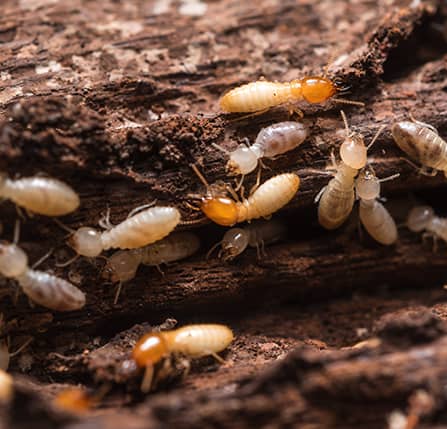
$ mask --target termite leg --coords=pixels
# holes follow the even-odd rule
[[[183,201],[183,204],[188,208],[194,211],[201,211],[200,207],[195,206],[190,203],[187,201]],[[201,196],[200,199],[202,198]]]
[[[163,277],[165,277],[165,275],[164,271],[160,268],[160,264],[159,264],[155,265],[155,266],[157,270],[162,276]]]
[[[25,213],[24,215],[24,211],[20,207],[16,205],[17,206],[15,206],[18,217],[20,218],[24,221],[26,221],[26,218],[27,220]]]
[[[244,120],[250,118],[262,115],[270,110],[270,107],[258,111],[247,114],[230,120],[230,122],[235,122]]]
[[[116,288],[113,304],[116,305],[118,302],[119,297],[121,293],[123,286],[123,282],[121,281],[120,280]]]
[[[34,339],[35,338],[31,337],[22,344],[18,349],[13,352],[10,353],[10,357],[13,357],[17,355],[25,349]]]
[[[149,208],[153,206],[157,203],[157,200],[155,198],[152,202],[139,206],[130,211],[128,215],[127,216],[128,219],[137,213],[145,209]]]
[[[261,168],[258,168],[257,177],[256,181],[252,188],[250,189],[249,196],[251,196],[256,190],[260,186],[261,180]]]
[[[209,259],[211,255],[218,246],[221,245],[222,241],[220,241],[218,242],[211,247],[211,249],[207,252],[206,257],[207,261]]]
[[[18,219],[16,219],[14,227],[13,238],[13,244],[17,245],[19,241],[20,237],[20,220]]]
[[[245,175],[241,175],[241,178],[239,182],[235,181],[236,185],[235,189],[236,193],[241,187],[244,181]]]
[[[66,267],[70,265],[77,260],[80,256],[81,255],[77,254],[75,256],[64,262],[56,262],[55,265],[57,267],[62,267],[60,268]]]
[[[150,391],[152,384],[152,383],[154,376],[154,369],[153,365],[147,365],[144,372],[143,377],[140,388],[143,393],[146,393]]]
[[[266,258],[267,254],[265,250],[265,244],[264,240],[261,240],[261,253],[264,258],[265,256]]]
[[[68,232],[67,236],[64,237],[65,240],[76,232],[75,230],[69,227],[62,223],[59,219],[55,218],[52,218],[53,221],[62,229],[67,232]]]
[[[314,199],[314,202],[315,204],[318,203],[321,198],[321,197],[325,191],[327,187],[328,186],[324,186],[318,193]]]
[[[288,108],[288,112],[289,118],[293,118],[292,117],[295,113],[298,117],[298,119],[302,119],[304,116],[304,112],[300,109],[297,107],[290,104],[289,104]]]
[[[217,361],[222,364],[225,364],[225,360],[216,353],[214,352],[207,352],[206,355],[210,355],[211,356]]]
[[[238,195],[231,185],[226,184],[225,187],[225,188],[238,203],[240,200]],[[243,188],[244,189],[242,185],[241,189],[241,193]]]

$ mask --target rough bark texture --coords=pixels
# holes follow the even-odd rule
[[[386,249],[357,234],[355,219],[333,233],[318,227],[313,198],[329,179],[324,171],[333,150],[337,153],[343,131],[337,103],[302,108],[312,136],[298,149],[268,163],[262,179],[284,171],[294,171],[302,178],[300,192],[278,216],[289,228],[288,240],[267,248],[267,256],[257,261],[255,250],[248,250],[231,264],[204,255],[225,231],[205,220],[186,203],[204,190],[189,164],[197,163],[209,181],[230,180],[225,171],[225,156],[211,146],[211,142],[232,149],[246,137],[253,139],[261,127],[288,118],[287,109],[280,107],[262,115],[243,119],[219,113],[217,100],[226,89],[260,78],[289,80],[306,75],[320,74],[331,57],[329,73],[351,87],[349,98],[366,102],[365,108],[344,105],[351,126],[370,140],[380,125],[388,126],[370,152],[371,161],[379,178],[399,172],[401,177],[382,186],[398,223],[417,199],[434,206],[440,214],[445,213],[445,176],[423,177],[400,158],[404,155],[392,141],[388,125],[411,114],[447,135],[447,7],[444,1],[260,1],[255,4],[229,0],[205,2],[169,1],[3,0],[0,23],[0,168],[12,176],[44,173],[67,181],[82,195],[82,209],[62,220],[68,226],[95,225],[109,206],[113,223],[123,220],[131,209],[154,200],[178,207],[202,240],[202,250],[190,259],[164,267],[164,277],[152,268],[142,266],[135,279],[127,284],[117,305],[113,305],[114,287],[100,279],[103,260],[80,260],[66,268],[55,268],[55,263],[72,255],[64,244],[65,233],[52,221],[37,215],[23,223],[20,244],[35,261],[52,247],[56,250],[41,266],[71,280],[87,293],[87,305],[82,311],[60,314],[29,304],[22,294],[14,305],[15,287],[4,281],[0,288],[0,304],[4,317],[3,335],[11,336],[12,351],[32,335],[33,343],[10,363],[16,381],[15,401],[1,409],[1,427],[47,428],[250,427],[386,427],[388,418],[408,417],[407,426],[418,419],[420,428],[437,428],[446,426],[446,346],[445,249],[438,253],[421,243],[421,237],[402,229],[398,245]],[[205,358],[195,363],[185,379],[181,362],[174,361],[172,371],[156,392],[144,397],[137,391],[141,374],[123,371],[123,364],[139,334],[173,317],[181,324],[192,322],[224,322],[234,327],[237,338],[225,355],[225,366]],[[99,409],[80,416],[64,414],[51,405],[50,399],[68,384],[82,384],[92,389],[107,385],[109,390]],[[10,239],[16,214],[12,203],[0,206],[4,239]],[[255,175],[245,179],[247,189],[255,182]],[[367,341],[365,347],[351,348],[360,341]]]

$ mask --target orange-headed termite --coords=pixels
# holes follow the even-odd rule
[[[141,264],[158,267],[162,264],[165,264],[186,258],[197,252],[200,246],[200,241],[196,234],[189,232],[174,232],[167,237],[157,242],[141,248],[129,250],[121,250],[116,252],[108,259],[103,271],[103,277],[113,282],[119,282],[121,284],[134,278],[139,265]],[[114,300],[116,304],[121,288],[119,286]]]
[[[89,227],[82,227],[75,231],[70,231],[73,233],[69,240],[70,246],[75,250],[78,255],[89,257],[96,257],[100,255],[102,251],[114,248],[125,249],[133,249],[145,246],[161,239],[168,235],[177,225],[180,221],[180,213],[175,207],[165,207],[157,206],[143,210],[136,214],[128,218],[116,226],[110,226],[110,230],[102,231]]]
[[[216,246],[221,245],[221,249],[217,255],[225,261],[230,261],[243,252],[248,246],[257,248],[257,255],[259,259],[264,251],[264,245],[276,242],[280,240],[285,236],[286,228],[282,222],[273,219],[268,221],[256,221],[249,225],[239,228],[232,228],[225,233],[222,240],[213,247],[208,254],[212,252]]]
[[[228,154],[230,159],[227,164],[227,169],[230,174],[241,175],[246,175],[255,170],[262,157],[273,158],[289,151],[295,148],[305,141],[308,135],[308,130],[304,125],[298,122],[287,121],[274,124],[261,130],[258,134],[254,144],[249,146],[243,144],[233,151],[228,151],[215,144],[214,146]]]
[[[1,369],[0,370],[0,403],[9,403],[11,400],[13,396],[13,379],[11,375],[10,375],[5,371]]]
[[[154,367],[161,359],[171,354],[180,354],[190,358],[198,358],[211,355],[219,361],[223,360],[216,354],[226,348],[233,340],[234,336],[232,330],[228,327],[224,325],[212,324],[198,324],[194,325],[189,325],[173,330],[156,333],[152,332],[145,335],[138,341],[133,350],[132,356],[138,367],[145,369],[145,373],[141,387],[142,392],[146,392],[150,390],[152,383]]]
[[[392,134],[395,141],[400,148],[413,160],[421,164],[421,173],[428,175],[435,175],[440,169],[447,177],[447,142],[439,136],[437,131],[433,126],[416,121],[404,121],[396,123],[392,126]],[[427,171],[431,168],[431,172]]]
[[[207,194],[201,198],[201,203],[200,208],[205,215],[214,222],[220,225],[227,226],[233,226],[234,224],[260,218],[267,218],[290,202],[297,192],[299,187],[300,179],[295,173],[286,173],[275,176],[269,179],[261,185],[247,198],[245,198],[241,201],[237,201],[227,196],[225,191],[210,186],[194,164],[192,167],[207,189]]]
[[[0,198],[10,199],[18,206],[24,208],[30,212],[50,216],[60,216],[65,215],[74,211],[78,208],[80,202],[78,194],[70,187],[66,184],[56,179],[36,176],[14,180],[10,179],[4,174],[0,176]]]
[[[414,232],[420,232],[424,231],[423,238],[433,237],[435,249],[436,248],[438,237],[447,243],[447,218],[443,218],[436,216],[433,209],[429,206],[415,206],[409,213],[407,219],[407,228]]]
[[[393,179],[399,176],[399,174],[394,175],[384,179],[378,179],[372,167],[367,166],[360,172],[355,184],[356,194],[360,200],[359,209],[359,215],[361,223],[374,240],[384,245],[389,245],[393,244],[397,241],[398,235],[397,227],[393,218],[385,207],[378,199],[380,196],[380,182]]]
[[[350,131],[346,116],[342,110],[341,113],[346,129],[346,137],[340,148],[340,152],[341,162],[337,163],[333,160],[336,170],[335,177],[319,192],[314,201],[319,202],[318,213],[318,217],[320,225],[329,230],[337,228],[346,221],[352,210],[355,201],[354,182],[359,170],[366,166],[367,160],[367,151],[374,143],[383,129],[383,127],[380,128],[368,146],[366,146],[362,135]]]
[[[282,104],[290,104],[302,101],[312,104],[324,103],[330,99],[344,103],[364,106],[364,103],[341,99],[334,98],[334,95],[341,89],[337,83],[323,76],[308,76],[301,79],[292,80],[291,82],[276,82],[261,80],[243,85],[233,89],[224,94],[220,100],[220,107],[224,112],[235,113],[246,113],[263,111]]]

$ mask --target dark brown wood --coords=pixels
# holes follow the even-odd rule
[[[405,410],[408,398],[421,387],[437,402],[428,414],[432,419],[445,401],[438,385],[428,381],[445,377],[443,327],[428,345],[416,345],[418,334],[396,351],[381,343],[375,351],[334,351],[320,356],[316,349],[349,346],[373,335],[374,309],[362,309],[370,319],[362,323],[358,299],[345,301],[341,315],[321,308],[321,302],[378,289],[374,306],[386,308],[394,293],[398,297],[385,326],[394,326],[396,308],[405,308],[410,300],[421,300],[434,309],[444,301],[441,286],[445,280],[445,256],[422,244],[419,236],[403,230],[398,244],[388,249],[377,245],[367,237],[358,238],[355,215],[346,227],[330,233],[317,226],[314,197],[329,179],[325,170],[333,150],[336,154],[344,131],[339,110],[344,108],[351,126],[370,140],[380,125],[388,125],[370,152],[371,161],[379,178],[399,172],[401,177],[382,186],[399,223],[416,199],[432,204],[442,214],[444,209],[444,176],[423,177],[401,159],[403,154],[392,141],[388,126],[412,115],[437,127],[442,135],[447,135],[447,66],[446,7],[441,0],[405,2],[294,1],[245,3],[228,0],[207,2],[207,11],[194,17],[186,15],[187,2],[129,0],[125,2],[76,0],[69,3],[50,0],[3,1],[0,22],[0,168],[12,176],[45,173],[69,182],[81,195],[82,205],[78,212],[61,220],[68,226],[95,225],[109,206],[113,223],[123,220],[134,207],[153,201],[178,206],[185,221],[195,221],[181,228],[194,229],[203,241],[199,255],[164,268],[165,275],[143,266],[134,280],[127,284],[117,305],[113,305],[114,285],[106,284],[99,274],[105,261],[78,261],[66,269],[56,268],[55,263],[72,255],[64,243],[65,232],[50,220],[37,216],[22,224],[21,244],[34,261],[54,247],[54,254],[40,267],[72,280],[87,293],[87,306],[80,312],[57,314],[40,307],[30,307],[23,294],[13,305],[14,287],[5,281],[0,288],[0,308],[5,320],[3,334],[11,336],[14,350],[29,336],[35,337],[26,354],[13,360],[12,370],[35,378],[21,380],[12,412],[4,412],[13,427],[25,426],[31,419],[44,427],[64,427],[71,421],[46,404],[65,381],[95,387],[115,377],[137,336],[150,326],[129,328],[136,323],[160,324],[168,316],[181,322],[226,321],[237,327],[239,338],[228,354],[231,364],[205,377],[200,370],[217,368],[210,363],[200,364],[189,381],[177,381],[179,388],[153,396],[137,408],[139,413],[116,411],[116,407],[145,399],[137,397],[138,376],[128,380],[129,397],[121,384],[112,388],[106,410],[80,418],[81,427],[146,427],[166,424],[181,427],[247,427],[269,423],[274,428],[298,422],[304,427],[357,427],[365,410],[366,427],[383,427],[384,418],[397,407]],[[282,171],[295,171],[301,178],[300,190],[290,205],[277,215],[291,231],[286,241],[267,248],[267,256],[258,262],[252,249],[228,265],[214,257],[206,261],[205,253],[225,233],[189,207],[193,195],[205,191],[189,165],[196,162],[210,183],[219,180],[231,181],[225,170],[226,156],[212,147],[211,142],[232,149],[246,137],[253,139],[261,127],[288,118],[287,109],[280,107],[265,114],[244,119],[218,112],[218,99],[226,89],[261,78],[284,80],[321,73],[332,57],[329,74],[352,88],[346,98],[365,102],[365,109],[331,102],[321,106],[301,106],[312,135],[299,149],[266,164],[272,169],[263,171],[263,180]],[[5,239],[10,239],[16,214],[11,203],[0,206]],[[326,338],[324,323],[310,330],[318,317],[329,322],[334,316],[350,329],[335,327],[332,340]],[[270,371],[263,366],[304,343],[313,351],[299,349]],[[380,372],[385,365],[396,371],[396,387],[390,388]],[[433,332],[425,322],[415,327],[405,319],[403,332]],[[355,388],[366,376],[379,381],[365,387],[373,392],[369,397]],[[299,328],[299,340],[280,340]],[[257,335],[266,334],[260,359]],[[356,336],[353,332],[368,325],[367,334]],[[42,403],[37,415],[29,403]],[[427,295],[412,288],[434,288]],[[405,375],[405,367],[414,369],[414,378]],[[305,329],[284,321],[283,314]],[[254,183],[255,177],[246,178],[247,189]],[[283,382],[298,373],[301,380]],[[435,362],[420,356],[433,353]],[[305,311],[302,320],[291,315]],[[424,308],[414,314],[426,315]]]

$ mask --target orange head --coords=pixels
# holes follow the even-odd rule
[[[62,391],[54,398],[54,402],[56,406],[65,411],[76,413],[82,413],[87,411],[95,405],[95,401],[82,389],[78,388],[69,388]]]
[[[223,196],[209,196],[202,199],[201,209],[204,214],[210,219],[214,222],[220,225],[225,226],[230,226],[234,225],[237,221],[238,217],[238,213],[237,204],[231,198]]]
[[[135,361],[139,367],[145,367],[156,364],[158,362],[166,355],[169,353],[168,347],[164,338],[163,335],[155,333],[148,333],[141,338],[137,343],[134,348],[132,352],[132,356]]]
[[[315,76],[312,76],[301,79],[302,96],[305,100],[310,103],[320,103],[324,102],[333,96],[337,92],[336,85],[330,80],[326,78],[322,77]]]

